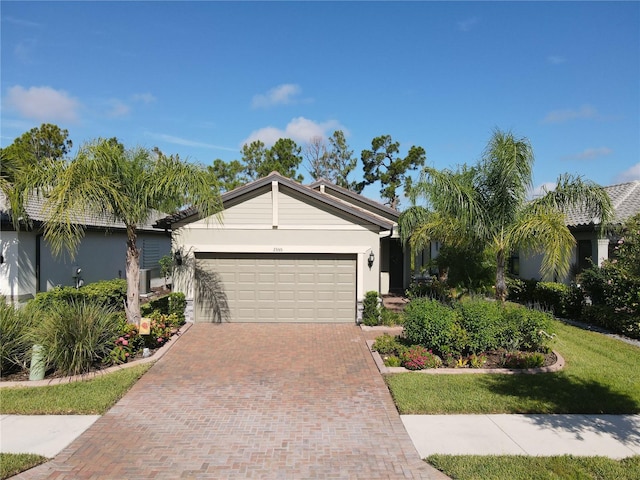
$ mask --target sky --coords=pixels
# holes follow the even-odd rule
[[[165,153],[209,166],[217,158],[227,161],[241,158],[242,144],[259,139],[269,147],[280,137],[293,139],[301,148],[314,137],[328,137],[336,130],[342,130],[357,158],[375,136],[388,135],[400,143],[402,157],[414,145],[425,148],[428,165],[441,169],[476,164],[496,128],[530,140],[535,156],[533,183],[537,190],[555,181],[561,173],[579,175],[605,186],[640,179],[640,2],[182,2],[0,2],[1,54],[0,91],[0,146],[5,147],[23,133],[46,122],[68,130],[75,147],[98,138],[116,137],[128,147],[157,147]],[[379,200],[379,186],[371,185],[363,193]],[[303,163],[301,170],[307,183],[313,181]]]

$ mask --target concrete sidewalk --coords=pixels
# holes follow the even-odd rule
[[[613,458],[622,458],[640,454],[640,415],[500,415],[404,415],[400,417],[422,459],[432,454],[491,455],[507,454],[544,456],[570,454],[577,456],[605,456]],[[53,458],[100,417],[95,415],[77,416],[31,416],[1,415],[0,420],[0,451],[4,453],[34,453]]]
[[[515,455],[548,456],[570,454],[576,456],[604,456],[616,459],[640,455],[640,415],[530,415],[496,414],[492,415],[401,415],[402,420],[421,458],[434,454],[479,455]]]
[[[29,453],[38,454],[50,458],[56,455],[92,425],[101,416],[97,415],[0,415],[0,453]]]

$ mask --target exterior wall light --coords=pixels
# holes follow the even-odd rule
[[[174,258],[176,265],[180,266],[183,262],[183,258],[181,253],[179,250],[174,253]]]
[[[371,251],[368,257],[368,265],[370,269],[371,269],[375,259],[375,255],[374,255],[373,251]]]

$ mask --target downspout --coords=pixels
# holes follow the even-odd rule
[[[44,234],[40,233],[36,235],[35,256],[35,267],[36,289],[36,293],[39,293],[41,290],[41,240]]]

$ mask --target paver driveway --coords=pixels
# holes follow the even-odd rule
[[[23,474],[19,478],[72,478],[147,479],[208,478],[225,479],[248,478],[286,479],[330,478],[386,479],[407,478],[443,478],[438,472],[420,460],[367,349],[362,332],[354,325],[266,324],[195,324],[173,347],[130,391],[121,401],[52,461]]]

